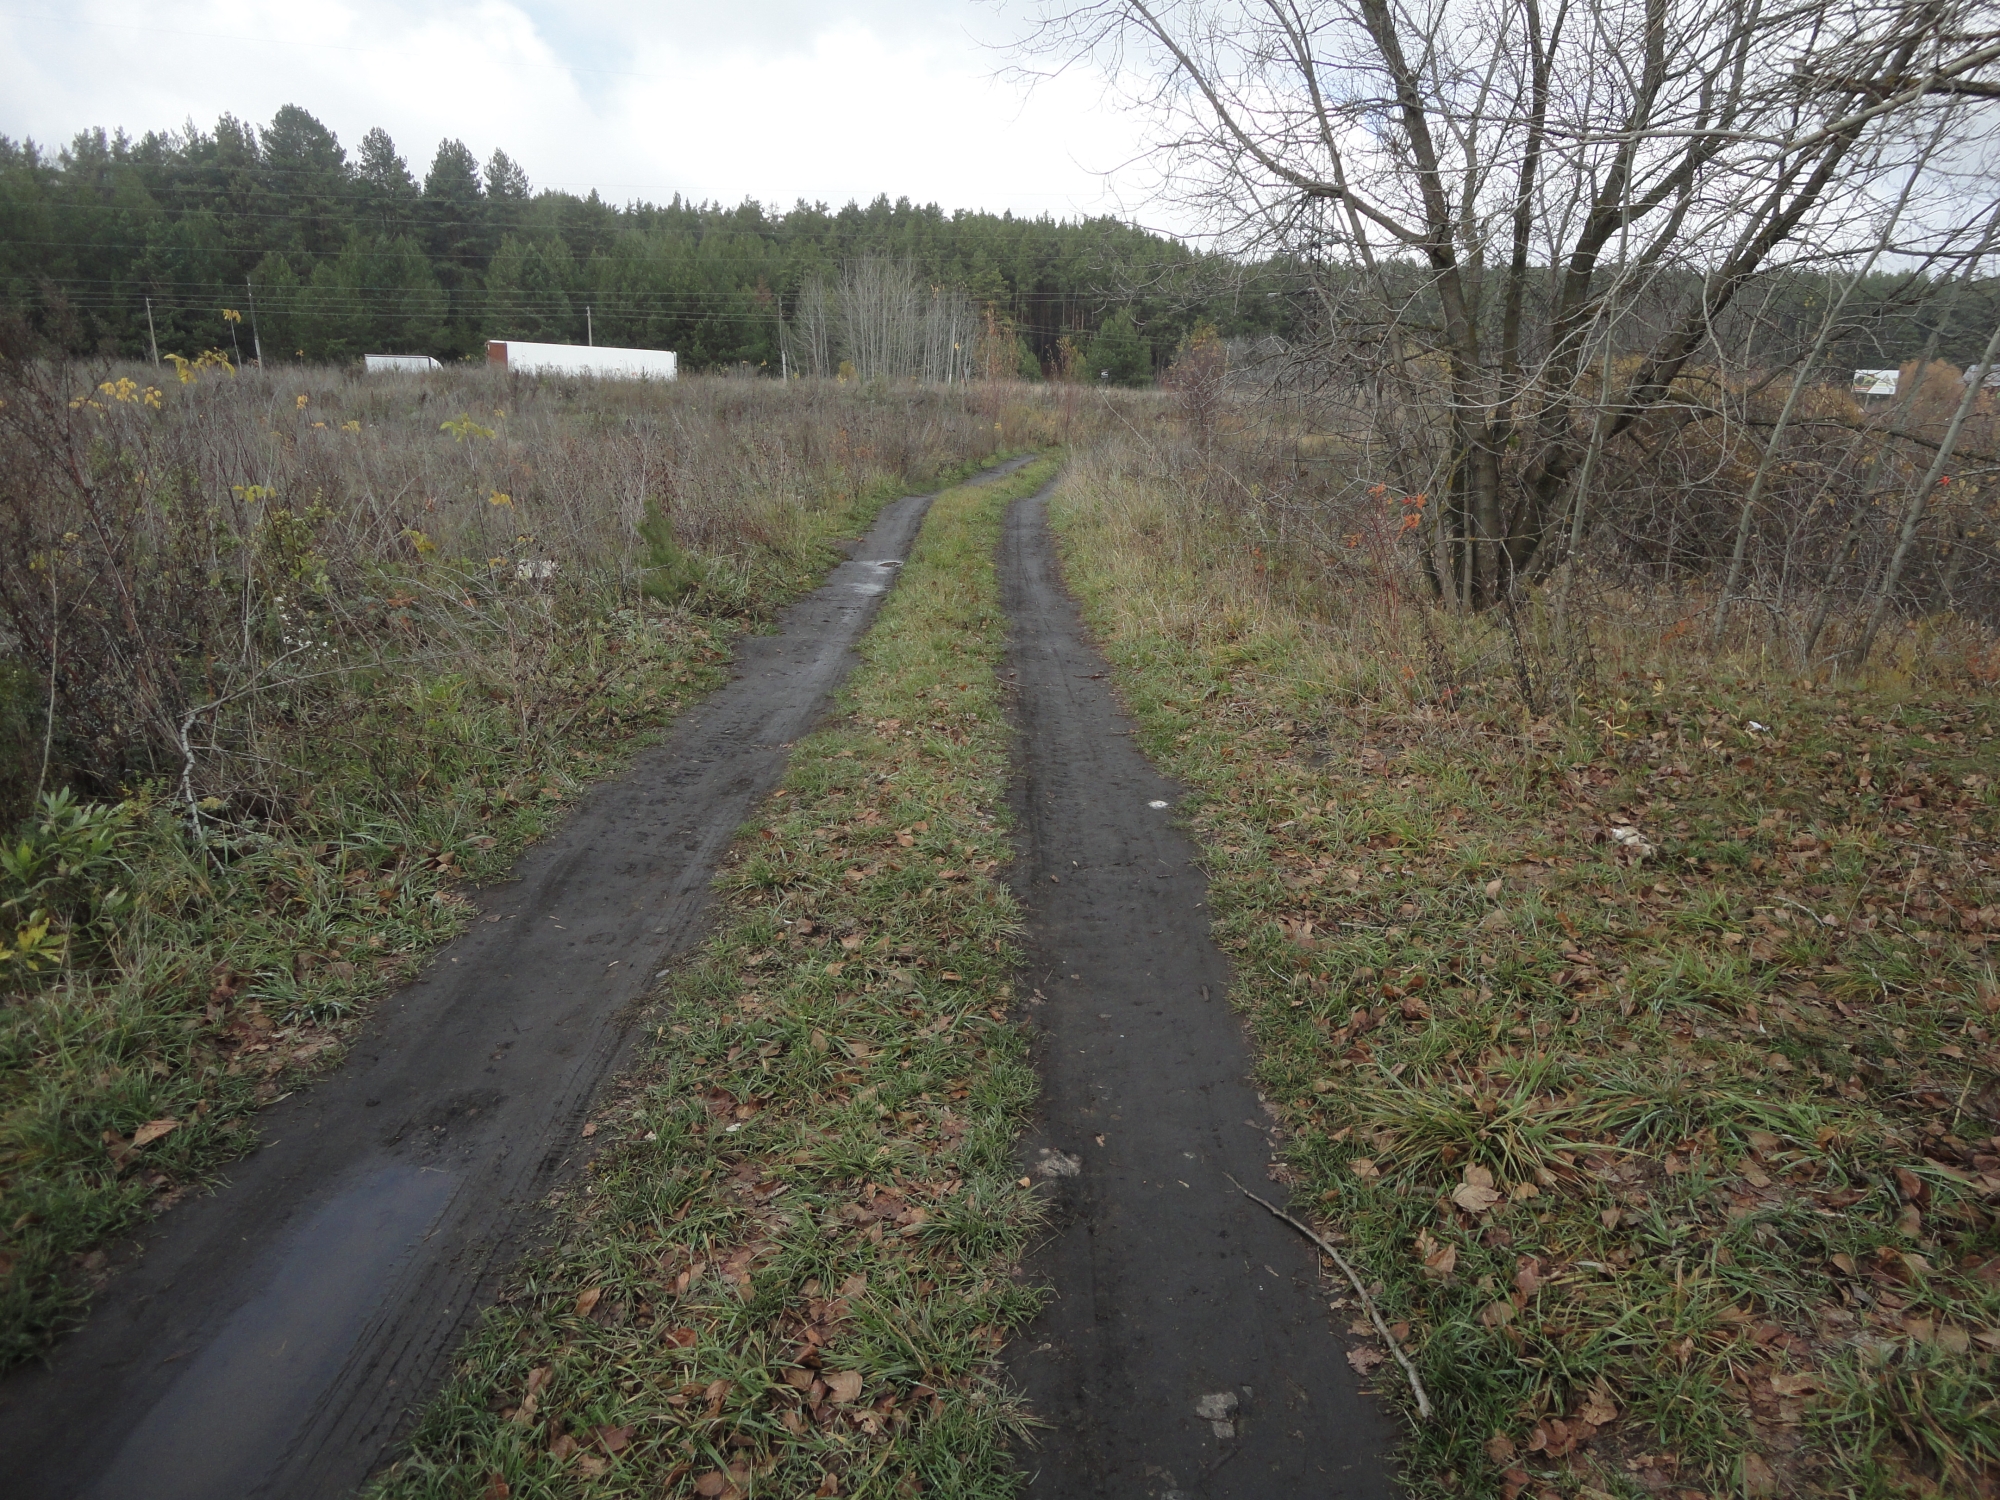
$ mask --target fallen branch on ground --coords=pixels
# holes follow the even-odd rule
[[[1252,1192],[1231,1176],[1230,1181],[1246,1196],[1314,1242],[1347,1276],[1368,1315],[1392,1354],[1407,1376],[1415,1399],[1419,1418],[1426,1420],[1430,1417],[1432,1408],[1426,1391],[1416,1370],[1387,1326],[1353,1266],[1326,1240],[1300,1221]]]

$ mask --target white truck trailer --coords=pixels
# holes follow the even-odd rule
[[[541,343],[513,340],[494,340],[487,343],[488,364],[516,373],[585,376],[608,378],[672,380],[677,377],[677,353],[664,351]]]

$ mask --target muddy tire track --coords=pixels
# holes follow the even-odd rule
[[[1295,1233],[1239,1194],[1228,1178],[1282,1201],[1266,1174],[1273,1152],[1242,1025],[1225,1002],[1231,969],[1211,939],[1206,885],[1192,843],[1170,823],[1180,791],[1141,756],[1106,681],[1107,669],[1063,587],[1045,515],[1046,490],[1013,506],[1002,546],[1001,575],[1025,773],[1014,798],[1021,845],[1015,880],[1027,917],[1026,1015],[1035,1026],[1043,1093],[1023,1161],[1053,1196],[1053,1235],[1029,1260],[1030,1279],[1054,1289],[1049,1306],[1015,1343],[1009,1369],[1044,1427],[1021,1455],[1035,1500],[1192,1500],[1390,1497],[1393,1427],[1348,1367],[1314,1253]]]

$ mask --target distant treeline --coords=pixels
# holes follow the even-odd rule
[[[502,150],[481,165],[461,141],[442,141],[420,183],[386,131],[369,130],[352,154],[305,109],[283,106],[262,130],[227,115],[215,127],[129,136],[86,130],[57,152],[0,136],[0,298],[73,346],[143,357],[149,349],[148,298],[159,351],[190,356],[213,347],[248,355],[253,323],[267,359],[341,360],[376,351],[476,357],[489,337],[674,348],[688,368],[779,365],[783,321],[796,358],[801,308],[861,260],[890,260],[978,308],[984,337],[1020,338],[1023,374],[1073,361],[1129,383],[1156,373],[1199,325],[1236,339],[1278,335],[1295,348],[1324,338],[1323,299],[1294,295],[1341,273],[1280,260],[1245,265],[1107,217],[1073,222],[941,209],[888,198],[842,207],[626,203],[532,188],[525,171]],[[1964,364],[1975,358],[2000,304],[2000,285],[1986,279],[1949,297],[1932,281],[1875,276],[1845,307],[1845,334],[1825,354],[1829,380],[1845,365],[1895,365],[1913,356],[1941,322],[1940,357]],[[1733,350],[1777,365],[1810,343],[1830,290],[1826,277],[1792,272],[1767,278],[1759,296],[1739,299],[1718,335]],[[1378,273],[1403,284],[1401,321],[1421,348],[1440,319],[1426,267],[1391,257]],[[1698,295],[1698,277],[1665,275],[1625,315],[1633,339]]]
[[[799,292],[862,257],[885,257],[966,295],[1044,365],[1080,348],[1118,311],[1130,316],[1156,367],[1201,322],[1234,336],[1281,331],[1288,301],[1230,262],[1109,218],[1071,222],[939,209],[885,198],[836,210],[804,202],[780,214],[749,201],[735,208],[686,202],[609,204],[597,196],[533,189],[524,170],[502,150],[481,165],[461,141],[443,141],[420,182],[386,131],[370,130],[352,154],[304,108],[284,106],[262,130],[227,115],[210,131],[151,132],[138,139],[89,130],[55,153],[0,137],[0,294],[72,343],[141,357],[148,351],[147,298],[161,353],[250,345],[252,298],[265,359],[343,359],[374,351],[476,356],[488,337],[583,342],[587,330],[599,343],[676,349],[689,367],[779,365],[780,319],[793,317]]]

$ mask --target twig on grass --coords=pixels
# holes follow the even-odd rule
[[[1426,1391],[1416,1370],[1387,1326],[1355,1269],[1332,1245],[1302,1222],[1250,1191],[1232,1176],[1227,1178],[1246,1196],[1314,1242],[1346,1275],[1375,1327],[1408,1379],[1416,1402],[1419,1419],[1426,1420],[1431,1416],[1432,1408]]]

